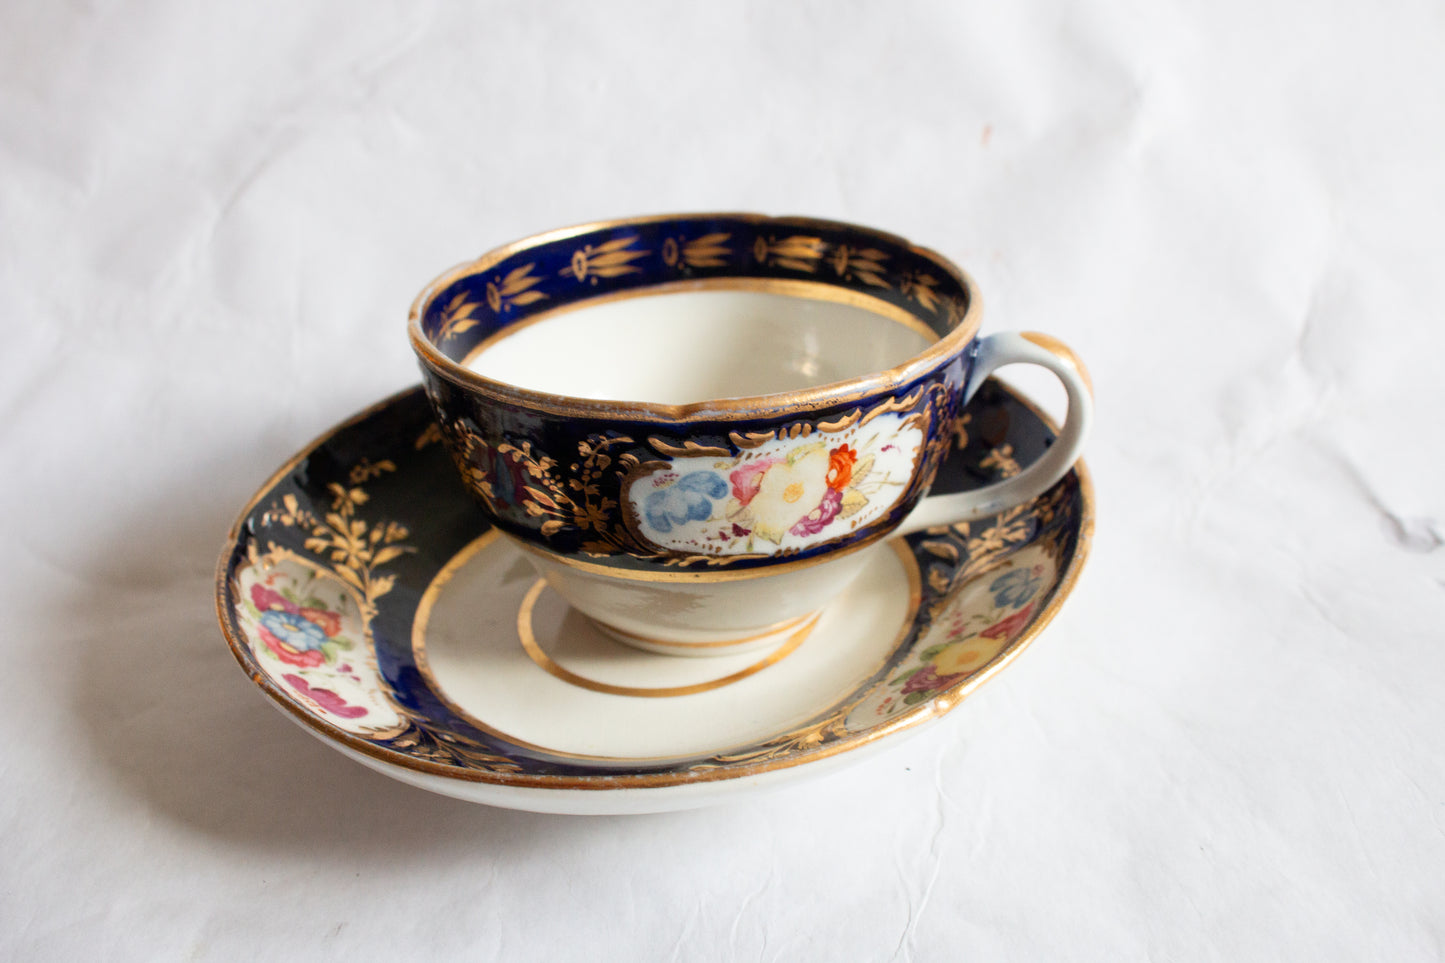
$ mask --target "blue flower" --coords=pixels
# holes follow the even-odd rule
[[[722,498],[729,490],[726,481],[717,473],[710,471],[694,471],[683,476],[674,484],[652,492],[647,496],[644,506],[646,521],[656,532],[665,533],[690,521],[705,521],[713,514],[713,499]]]
[[[327,639],[324,629],[320,626],[298,614],[279,610],[268,610],[262,614],[260,619],[261,625],[275,637],[298,652],[310,650],[320,650]]]
[[[1040,587],[1042,579],[1027,569],[1019,569],[1003,574],[992,582],[989,587],[994,596],[995,604],[999,606],[1016,606],[1021,605],[1033,597]]]

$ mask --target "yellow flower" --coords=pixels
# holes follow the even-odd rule
[[[931,660],[939,677],[975,672],[995,656],[999,647],[998,642],[976,638],[949,646],[933,656]]]
[[[776,544],[780,543],[789,530],[820,504],[828,489],[827,479],[831,460],[824,444],[809,445],[792,454],[787,461],[773,465],[763,474],[756,493],[734,518],[758,536]]]

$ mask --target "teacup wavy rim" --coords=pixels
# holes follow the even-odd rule
[[[430,282],[414,300],[408,316],[408,336],[417,355],[439,376],[497,401],[563,415],[625,416],[639,421],[683,421],[693,418],[727,420],[784,415],[788,411],[825,409],[904,386],[961,353],[978,334],[983,311],[977,286],[965,270],[931,249],[917,245],[898,235],[849,222],[802,216],[775,216],[746,212],[697,212],[649,215],[595,221],[539,233],[488,251],[478,258],[453,267]],[[462,277],[485,272],[515,254],[553,242],[598,231],[679,219],[715,219],[865,233],[930,261],[959,284],[968,296],[964,313],[946,334],[900,365],[859,377],[785,392],[674,404],[612,399],[581,398],[531,389],[486,377],[453,360],[434,345],[422,330],[421,319],[436,296]],[[665,293],[663,284],[640,289],[639,295]],[[704,290],[706,281],[685,283]],[[739,279],[738,275],[722,275],[719,279]],[[836,286],[813,281],[823,287]]]

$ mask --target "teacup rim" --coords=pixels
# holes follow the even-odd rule
[[[499,402],[561,415],[622,416],[641,421],[732,420],[782,414],[789,410],[829,408],[907,385],[961,353],[978,335],[983,311],[978,288],[969,274],[947,257],[895,234],[856,223],[799,215],[774,216],[753,212],[678,212],[597,220],[537,233],[492,249],[474,259],[453,266],[428,283],[414,299],[408,315],[408,338],[419,359],[440,377]],[[421,318],[436,296],[460,278],[485,271],[517,253],[549,243],[604,230],[680,219],[715,219],[867,233],[928,260],[956,280],[968,296],[964,312],[952,329],[899,365],[857,377],[789,391],[676,404],[615,399],[583,398],[528,388],[487,377],[446,356],[422,331]]]

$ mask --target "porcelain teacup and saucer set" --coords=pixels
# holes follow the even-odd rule
[[[1083,566],[1093,525],[1092,491],[1078,455],[1092,411],[1086,373],[1069,349],[1045,335],[979,334],[980,306],[972,281],[942,256],[875,229],[813,219],[709,213],[628,219],[539,234],[443,274],[418,297],[408,322],[424,385],[382,401],[328,432],[281,467],[243,509],[221,558],[217,584],[220,624],[241,667],[280,709],[338,750],[388,775],[430,790],[495,806],[563,813],[651,812],[705,805],[820,773],[863,757],[940,717],[1016,657],[1062,605]],[[1064,383],[1069,411],[1061,429],[989,372],[1017,361],[1045,366]]]

